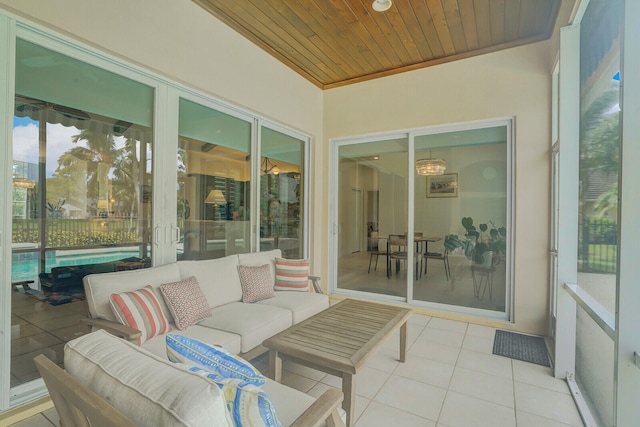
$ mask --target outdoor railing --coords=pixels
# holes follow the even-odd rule
[[[47,218],[45,229],[46,238],[45,247],[50,248],[59,248],[141,243],[143,239],[143,227],[138,220],[126,219],[97,218],[85,219],[59,219]],[[12,232],[12,243],[16,244],[23,243],[40,243],[39,228],[39,221],[35,219],[13,219]]]
[[[578,255],[579,265],[579,271],[593,273],[616,273],[617,247],[617,223],[609,219],[599,219],[587,218],[579,228],[579,251]]]

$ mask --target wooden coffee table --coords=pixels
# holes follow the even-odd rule
[[[411,314],[410,309],[375,303],[347,299],[336,304],[328,309],[309,318],[264,341],[263,345],[269,349],[270,377],[277,382],[281,382],[282,360],[286,359],[342,378],[342,388],[344,395],[343,407],[347,415],[347,426],[351,425],[353,420],[355,397],[355,375],[395,331],[400,329],[400,362],[405,362],[407,347],[407,321]]]

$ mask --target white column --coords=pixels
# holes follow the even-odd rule
[[[576,303],[564,289],[564,283],[577,284],[578,203],[579,121],[580,41],[580,25],[561,28],[560,49],[559,98],[559,141],[560,145],[559,168],[559,214],[558,275],[557,316],[555,336],[555,353],[554,376],[558,378],[565,378],[567,374],[575,372],[576,314]]]
[[[621,80],[622,92],[622,133],[621,162],[620,211],[619,274],[616,328],[617,335],[616,352],[616,389],[615,426],[637,426],[640,419],[640,361],[635,361],[634,352],[640,353],[640,265],[639,260],[640,228],[640,199],[637,186],[640,181],[640,119],[640,53],[637,42],[640,38],[640,3],[636,0],[626,0],[624,13]]]

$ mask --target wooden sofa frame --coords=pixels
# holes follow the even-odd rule
[[[120,412],[109,403],[62,369],[48,358],[41,354],[33,359],[46,385],[60,419],[61,425],[65,427],[136,427],[135,423]],[[338,413],[338,409],[343,399],[343,393],[336,389],[329,389],[322,394],[311,406],[292,423],[290,427],[320,427],[323,423],[327,427],[346,427]]]

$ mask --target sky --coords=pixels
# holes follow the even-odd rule
[[[28,117],[14,117],[13,140],[13,159],[17,161],[21,161],[38,164],[39,158],[39,149],[38,145],[39,135],[38,122],[33,120]],[[82,141],[75,144],[71,142],[72,137],[79,134],[80,130],[75,127],[66,127],[61,124],[55,124],[47,123],[47,160],[46,175],[49,179],[56,170],[58,166],[58,160],[63,153],[76,146],[86,146],[85,142]],[[121,137],[115,137],[116,147],[124,146],[125,138]]]
[[[38,136],[39,132],[37,122],[27,117],[23,118],[14,118],[13,139],[13,156],[14,160],[23,161],[37,164],[39,155],[38,142]],[[71,138],[80,132],[76,127],[66,127],[60,124],[47,124],[47,159],[46,176],[50,178],[58,166],[58,158],[66,151],[75,145],[71,142]]]

